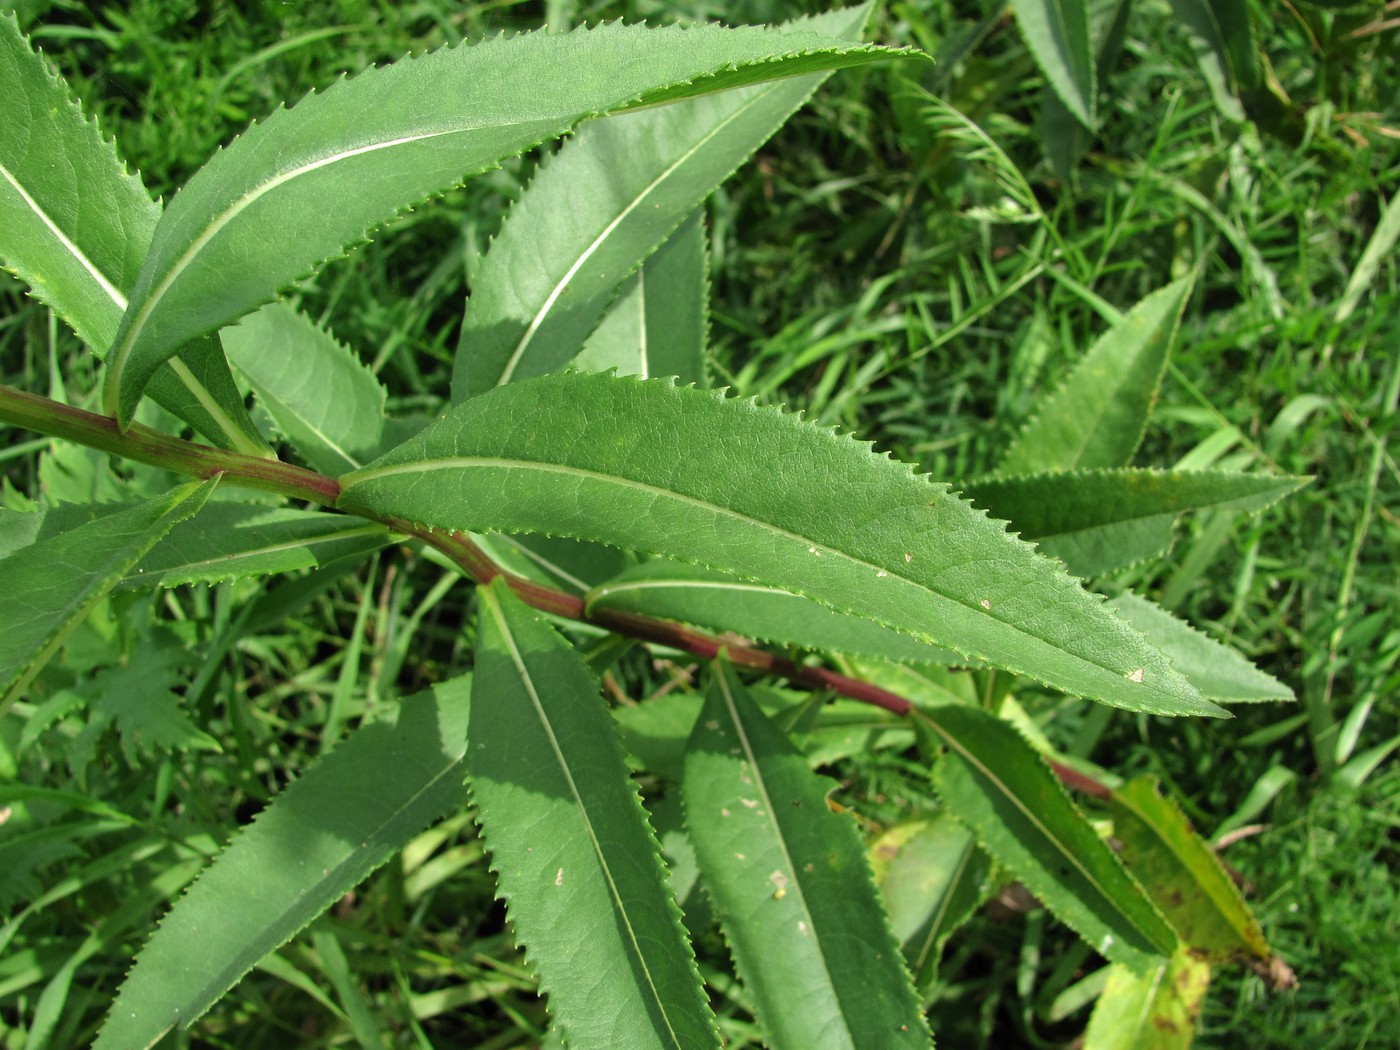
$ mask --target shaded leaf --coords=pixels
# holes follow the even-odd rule
[[[777,411],[668,382],[562,373],[500,387],[452,410],[422,433],[364,469],[342,477],[341,509],[373,515],[398,515],[430,525],[472,531],[540,532],[586,539],[705,564],[823,602],[1074,693],[1133,709],[1169,713],[1219,714],[1151,647],[1060,570],[940,486],[856,442]]]
[[[482,590],[470,732],[472,797],[510,919],[549,1000],[550,1011],[567,1045],[574,1048],[718,1046],[718,1038],[674,899],[669,895],[660,856],[595,680],[570,645],[500,581]]]
[[[579,352],[613,299],[619,284],[724,180],[806,100],[825,77],[820,74],[703,98],[587,124],[543,165],[509,215],[481,265],[464,316],[453,377],[453,401],[461,401],[490,387],[557,370]],[[797,22],[781,31],[833,38],[858,36],[871,8],[867,5]],[[667,373],[643,370],[642,376]]]
[[[709,303],[708,258],[702,210],[697,209],[621,288],[615,300],[572,364],[580,370],[593,371],[617,370],[621,374],[636,374],[646,378],[654,376],[676,376],[681,382],[704,385]]]
[[[340,559],[368,554],[389,543],[393,535],[382,525],[331,513],[228,503],[208,503],[198,515],[178,525],[126,574],[122,587],[174,586],[186,583],[215,583],[223,580],[319,567]]]
[[[1001,475],[1126,466],[1130,462],[1140,442],[1153,407],[1181,313],[1193,281],[1184,278],[1146,297],[1096,342],[1076,364],[1062,384],[1038,405],[1036,413],[1001,459],[996,472]]]
[[[1022,538],[1035,541],[1042,551],[1060,558],[1072,574],[1082,577],[1096,576],[1158,555],[1170,548],[1173,523],[1182,512],[1211,508],[1253,512],[1263,509],[1309,482],[1308,478],[1216,472],[1165,471],[1129,468],[1042,475],[986,478],[962,485],[962,494],[997,517],[1007,519]]]
[[[869,656],[894,661],[957,663],[958,654],[923,643],[910,636],[864,619],[847,616],[808,598],[701,567],[665,560],[652,560],[630,568],[585,595],[586,610],[619,610],[687,623],[717,632],[729,632],[770,643]]]
[[[468,679],[455,679],[404,701],[386,717],[361,726],[287,788],[241,832],[170,911],[139,955],[99,1034],[93,1050],[126,1050],[151,1046],[175,1026],[187,1027],[259,961],[294,935],[428,825],[461,805],[465,798],[463,767],[470,691]]]
[[[1221,703],[1290,700],[1294,698],[1293,691],[1275,678],[1261,671],[1236,651],[1214,640],[1153,602],[1126,591],[1109,602],[1135,628],[1172,659],[1174,667],[1185,676],[1208,698]]]
[[[1214,964],[1250,957],[1268,959],[1270,952],[1258,923],[1240,893],[1212,850],[1196,833],[1176,803],[1159,795],[1154,777],[1138,777],[1114,791],[1109,803],[1114,819],[1114,836],[1121,844],[1121,856],[1173,926],[1184,944]]]
[[[217,484],[217,480],[186,484],[155,500],[101,518],[57,536],[24,546],[0,561],[0,593],[6,595],[6,624],[0,635],[0,711],[19,696],[68,635],[146,552],[179,521],[197,511]]]
[[[891,827],[872,843],[869,851],[894,934],[901,944],[918,989],[926,989],[935,980],[941,951],[949,936],[970,918],[995,888],[990,858],[979,848],[971,831],[951,816],[941,815],[931,820]]]
[[[1218,109],[1229,121],[1242,122],[1247,118],[1241,97],[1259,83],[1260,74],[1251,27],[1249,6],[1244,0],[1169,0],[1176,21],[1185,28],[1200,67]]]
[[[1083,1041],[1084,1050],[1186,1050],[1193,1044],[1200,1011],[1210,978],[1211,964],[1195,956],[1183,945],[1164,964],[1140,974],[1120,965],[1111,965],[1107,982],[1096,1005]]]
[[[0,152],[0,261],[29,285],[32,295],[52,308],[100,358],[112,342],[160,214],[160,206],[149,198],[139,177],[126,171],[113,146],[70,96],[66,87],[21,35],[12,11],[0,16]],[[206,341],[185,349],[153,378],[152,393],[159,403],[217,444],[253,455],[271,454],[248,416],[223,359],[212,342]]]
[[[951,812],[973,830],[983,848],[1011,872],[1056,915],[1106,958],[1144,972],[1159,965],[1177,944],[1176,936],[1141,888],[1071,800],[1046,763],[1017,730],[981,708],[961,705],[917,709],[911,717],[935,732],[947,749],[935,768],[934,784]]]
[[[657,28],[614,24],[557,35],[541,31],[449,47],[360,73],[267,118],[210,160],[172,200],[156,230],[110,353],[104,396],[106,408],[125,426],[154,370],[182,345],[243,316],[406,209],[513,155],[568,131],[585,117],[786,76],[880,60],[892,52],[869,46],[838,44],[814,34],[782,34],[760,28],[728,29],[714,25]]]
[[[312,468],[331,477],[360,466],[380,450],[385,411],[385,391],[373,374],[352,352],[303,315],[282,303],[271,303],[220,334],[227,355],[248,382],[261,405],[294,448]]]
[[[1086,0],[1012,0],[1011,5],[1021,32],[1036,62],[1063,103],[1085,127],[1092,129],[1096,122],[1096,79]]]
[[[877,896],[854,823],[828,809],[825,798],[834,785],[810,771],[805,760],[747,696],[731,666],[716,666],[703,710],[688,746],[682,788],[687,824],[707,890],[770,1047],[812,1048],[930,1046],[926,1023]]]

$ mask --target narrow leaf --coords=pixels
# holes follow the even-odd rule
[[[566,641],[499,582],[482,590],[471,723],[470,781],[479,821],[513,925],[530,958],[561,1034],[570,1048],[673,1047],[682,1050],[719,1044],[675,900],[669,894],[659,853],[594,677]]]
[[[702,712],[689,744],[682,787],[687,823],[706,887],[769,1046],[781,1049],[928,1047],[930,1040],[923,1014],[877,896],[861,844],[852,821],[831,811],[825,800],[833,784],[810,771],[806,761],[747,696],[731,666],[716,666]]]
[[[379,450],[385,415],[385,391],[367,367],[349,350],[299,312],[282,303],[272,303],[220,334],[225,350],[279,430],[313,469],[332,476],[360,467]]]
[[[1292,700],[1294,695],[1291,689],[1273,677],[1259,670],[1239,653],[1204,634],[1153,602],[1126,591],[1109,602],[1135,628],[1172,659],[1174,665],[1205,697],[1220,703]]]
[[[1219,714],[1153,648],[1050,562],[948,491],[857,442],[774,410],[666,382],[563,373],[501,387],[459,406],[414,438],[362,470],[342,477],[341,509],[373,515],[392,514],[451,529],[561,534],[704,564],[817,600],[1074,693],[1133,709],[1167,713]]]
[[[175,1026],[187,1027],[265,956],[283,944],[425,828],[465,802],[464,760],[470,691],[469,679],[455,679],[404,701],[389,716],[361,726],[286,789],[230,844],[170,911],[139,955],[98,1037],[94,1050],[129,1050],[150,1047]]]
[[[218,482],[187,483],[158,499],[97,520],[57,536],[25,546],[0,561],[0,592],[6,596],[6,624],[0,635],[0,712],[18,697],[57,650],[62,641],[145,553],[178,522],[198,510]]]
[[[122,587],[174,586],[187,583],[213,583],[229,579],[316,568],[344,558],[366,555],[388,544],[393,536],[383,525],[324,512],[228,503],[209,503],[196,516],[175,526],[124,578]]]
[[[1210,978],[1210,962],[1197,958],[1186,946],[1180,946],[1169,961],[1144,973],[1138,973],[1119,965],[1111,965],[1107,982],[1095,1008],[1083,1040],[1083,1050],[1188,1050],[1194,1043],[1198,1019]]]
[[[112,146],[70,97],[66,85],[29,46],[11,12],[0,18],[0,147],[0,261],[29,285],[32,295],[53,308],[100,358],[111,344],[161,211],[149,197],[138,176],[127,172]],[[152,393],[161,404],[217,444],[255,455],[269,454],[266,445],[248,417],[225,362],[210,342],[186,349],[154,378]]]
[[[519,152],[564,133],[588,116],[794,75],[880,60],[892,52],[869,46],[840,44],[814,34],[713,26],[651,28],[608,25],[556,35],[541,31],[451,47],[364,72],[276,113],[210,160],[172,201],[157,228],[113,345],[103,397],[109,411],[125,425],[154,370],[185,343],[243,316],[406,209]]]
[[[621,375],[676,376],[681,382],[704,385],[709,303],[708,258],[702,210],[698,209],[622,286],[617,298],[572,364],[583,371],[617,370]]]
[[[661,559],[645,562],[592,589],[585,597],[587,611],[618,610],[682,622],[719,632],[728,632],[769,643],[862,655],[899,662],[957,663],[958,655],[872,621],[844,615],[811,599],[698,566]]]
[[[1232,879],[1223,868],[1215,854],[1195,832],[1177,804],[1159,794],[1153,777],[1138,777],[1113,792],[1110,805],[1114,818],[1114,836],[1121,844],[1122,858],[1174,927],[1184,944],[1212,963],[1268,958],[1270,953],[1261,930]]]
[[[1020,30],[1036,62],[1063,103],[1087,129],[1095,126],[1096,87],[1094,62],[1086,0],[1011,0]]]
[[[1218,109],[1226,119],[1239,123],[1247,119],[1241,96],[1258,84],[1259,68],[1252,34],[1249,7],[1245,0],[1169,0],[1176,21],[1186,29],[1198,62]]]
[[[605,311],[619,285],[713,189],[779,128],[825,78],[818,75],[712,96],[587,124],[541,169],[509,215],[479,270],[464,317],[453,381],[453,401],[461,401],[495,385],[553,371],[574,358]],[[869,4],[798,22],[784,31],[835,37],[857,37],[869,13]]]
[[[1036,414],[1001,459],[997,473],[1002,475],[1127,466],[1139,445],[1154,404],[1181,313],[1193,281],[1184,278],[1146,297],[1096,342],[1072,370],[1064,382],[1038,406]]]
[[[942,815],[934,819],[896,826],[883,833],[870,847],[877,880],[895,936],[900,942],[918,989],[929,988],[936,976],[937,966],[944,943],[975,911],[994,889],[991,859],[979,848],[971,831],[950,816]]]
[[[1139,971],[1155,967],[1175,948],[1176,936],[1141,888],[1079,810],[1044,761],[1016,729],[982,709],[962,704],[917,710],[912,717],[933,730],[948,748],[935,769],[935,786],[954,815],[974,831],[983,848],[1020,879],[1033,894],[1100,953]]]
[[[1159,555],[1171,546],[1173,523],[1182,512],[1212,508],[1254,512],[1268,506],[1308,483],[1308,478],[1215,472],[1163,471],[1144,469],[1123,469],[981,479],[961,486],[963,495],[999,518],[1006,518],[1022,538],[1035,541],[1042,551],[1060,558],[1072,574],[1086,579]]]

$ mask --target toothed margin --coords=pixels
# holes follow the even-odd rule
[[[985,643],[1004,655],[993,658],[977,643],[934,634],[924,622],[902,621],[914,636],[1077,695],[1087,694],[1133,710],[1226,715],[1170,669],[1170,661],[1116,619],[1093,621],[1104,601],[982,511],[950,496],[949,489],[851,436],[805,422],[792,413],[726,397],[723,390],[678,389],[671,380],[558,373],[497,388],[453,409],[435,425],[363,469],[344,476],[341,508],[364,515],[418,516],[444,527],[480,532],[543,532],[669,556],[810,597],[842,612],[896,621],[894,599],[873,598],[880,611],[861,611],[870,592],[851,590],[850,567],[869,566],[872,584],[878,568],[936,605],[949,602],[997,623]],[[499,460],[501,469],[521,468],[596,476],[590,485],[616,479],[620,489],[653,489],[735,521],[789,550],[799,539],[814,554],[839,555],[823,575],[841,598],[824,598],[803,589],[796,563],[776,575],[749,549],[748,568],[727,563],[730,547],[699,552],[642,534],[629,535],[620,520],[600,530],[597,516],[569,506],[564,524],[547,506],[546,484],[532,502],[511,501],[499,490],[462,489],[465,498],[453,501],[442,492],[455,458]],[[1033,661],[1011,655],[1021,641],[1032,641],[1065,668],[1051,677],[1080,684],[1081,673],[1099,682],[1086,688],[1047,681]],[[683,436],[697,427],[742,439],[734,445],[721,440],[685,449]],[[968,569],[982,564],[996,570],[984,589],[969,594]],[[773,458],[818,468],[819,473],[772,471]],[[1117,679],[1139,682],[1138,669],[1152,680],[1144,689],[1125,690]],[[746,454],[757,440],[769,461]],[[664,454],[638,457],[629,450],[653,448]],[[1117,625],[1117,647],[1102,648],[1116,634],[1101,629]],[[412,507],[397,506],[416,490],[420,497]],[[423,478],[435,471],[442,472],[430,488]],[[951,594],[942,577],[957,574]],[[472,473],[456,471],[458,485]],[[976,627],[958,616],[975,638]]]

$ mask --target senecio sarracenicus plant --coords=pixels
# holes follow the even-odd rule
[[[99,1032],[98,1050],[148,1045],[200,1016],[245,974],[425,828],[470,804],[508,912],[564,1044],[571,1047],[718,1046],[719,1030],[623,744],[629,720],[652,715],[650,703],[612,710],[600,690],[599,632],[704,657],[703,688],[669,697],[651,738],[669,741],[656,790],[679,794],[698,872],[757,1022],[773,1047],[928,1046],[922,1001],[945,936],[1003,882],[1016,878],[1109,962],[1119,995],[1224,961],[1270,959],[1257,924],[1210,851],[1151,782],[1109,783],[1030,742],[1007,705],[1014,682],[1150,715],[1220,717],[1229,701],[1288,698],[1287,689],[1145,598],[1125,592],[1108,601],[1080,582],[1161,552],[1176,514],[1195,507],[1261,508],[1297,486],[1298,479],[1131,469],[1190,281],[1152,293],[1091,347],[991,475],[951,489],[851,437],[707,386],[703,201],[837,69],[925,58],[860,42],[868,6],[769,27],[607,25],[558,34],[530,32],[444,49],[366,71],[270,115],[214,156],[161,208],[21,33],[13,14],[0,19],[0,258],[103,363],[94,410],[0,387],[0,421],[141,464],[120,501],[4,512],[0,688],[8,719],[28,719],[74,672],[63,665],[64,638],[115,592],[264,576],[369,558],[386,547],[424,549],[474,582],[474,652],[437,685],[356,726],[231,840],[149,935]],[[430,422],[389,418],[384,387],[358,356],[279,296],[401,213],[516,155],[568,134],[513,208],[473,278],[446,403]],[[872,705],[883,729],[864,746],[905,748],[926,764],[945,815],[937,897],[909,900],[875,883],[856,824],[826,804],[830,782],[811,770],[802,735],[853,704]],[[1002,687],[897,695],[888,675],[848,676],[830,654]],[[1115,850],[1069,795],[1068,785],[1114,822]],[[755,675],[800,692],[754,691]]]

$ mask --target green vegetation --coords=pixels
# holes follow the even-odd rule
[[[1396,829],[1400,827],[1400,531],[1392,434],[1400,398],[1400,80],[1394,12],[1377,4],[1107,3],[989,7],[908,1],[812,19],[797,56],[769,34],[530,36],[480,49],[480,69],[406,64],[332,89],[345,73],[496,31],[713,17],[732,25],[799,17],[793,5],[330,3],[86,5],[28,0],[0,23],[0,263],[0,414],[5,430],[0,557],[0,1046],[33,1048],[151,1043],[204,1046],[645,1046],[821,1045],[846,1024],[853,1044],[946,1046],[1392,1046],[1400,984]],[[247,197],[363,133],[394,141],[403,122],[453,144],[366,152],[354,175]],[[962,494],[1111,598],[1105,607],[951,493]],[[554,144],[585,113],[745,83],[754,85],[590,123]],[[485,134],[459,128],[447,82],[502,118]],[[78,251],[30,225],[36,185]],[[76,98],[140,180],[126,178],[63,97]],[[559,371],[579,367],[676,376],[699,387]],[[648,58],[623,75],[607,49],[625,37]],[[529,92],[490,92],[524,70],[547,69]],[[856,45],[858,39],[927,51],[931,61]],[[932,485],[829,427],[929,473]],[[67,82],[46,81],[22,33]],[[98,259],[110,290],[71,262]],[[228,238],[200,236],[217,213]]]

